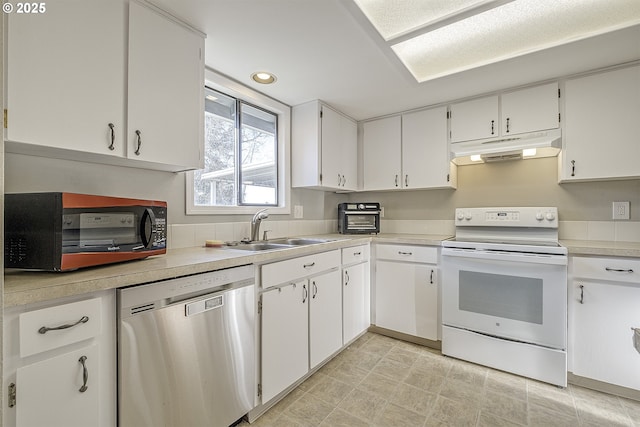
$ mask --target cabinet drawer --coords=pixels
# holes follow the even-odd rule
[[[332,251],[310,255],[288,260],[265,265],[261,267],[263,289],[267,288],[315,274],[340,266],[340,250]]]
[[[82,301],[60,305],[24,313],[19,316],[19,328],[20,356],[24,357],[60,347],[98,336],[101,332],[101,297]]]
[[[344,248],[342,250],[342,264],[345,265],[355,264],[361,262],[369,260],[369,245],[362,245],[358,246]]]
[[[574,278],[585,278],[609,281],[640,283],[640,260],[636,259],[622,258],[602,258],[572,257],[572,274]]]
[[[405,261],[427,263],[436,264],[438,256],[438,249],[434,247],[417,246],[405,245],[381,244],[376,246],[376,258],[397,261]]]

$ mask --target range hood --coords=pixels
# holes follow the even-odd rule
[[[490,162],[548,157],[554,157],[558,155],[561,149],[561,129],[555,129],[546,131],[531,133],[493,139],[486,139],[461,142],[451,144],[451,160],[458,165],[466,165]]]

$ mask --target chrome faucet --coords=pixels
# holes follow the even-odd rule
[[[251,241],[255,241],[258,240],[260,225],[262,220],[266,219],[269,215],[266,208],[262,209],[255,213],[251,221]]]

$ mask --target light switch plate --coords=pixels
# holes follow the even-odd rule
[[[629,220],[630,218],[629,208],[630,210],[630,204],[627,200],[622,202],[613,202],[613,206],[612,219],[615,220]]]
[[[303,206],[301,205],[295,205],[294,208],[294,218],[297,219],[302,219],[303,217]]]

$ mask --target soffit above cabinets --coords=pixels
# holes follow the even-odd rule
[[[354,0],[385,41],[387,48],[391,49],[418,82],[423,82],[565,44],[571,42],[632,26],[640,23],[640,2],[636,0],[557,0],[551,1],[529,0],[428,0],[407,0],[399,2],[391,2],[383,0]]]

